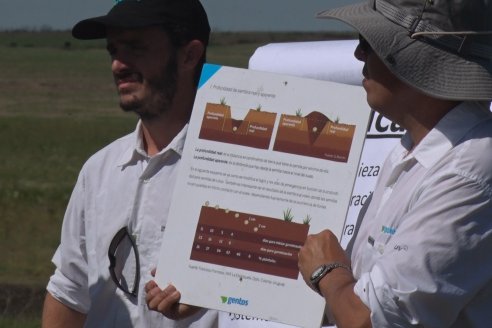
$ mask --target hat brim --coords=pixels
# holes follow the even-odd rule
[[[104,16],[100,16],[102,17],[97,17],[89,19],[84,20],[77,23],[72,29],[72,34],[75,38],[83,40],[97,39],[106,38],[106,25],[103,21]]]
[[[417,39],[411,38],[408,31],[403,27],[393,22],[372,7],[369,2],[364,2],[321,12],[316,17],[321,18],[331,18],[339,20],[348,24],[357,30],[367,41],[375,52],[393,74],[403,82],[408,84],[426,94],[438,98],[452,100],[492,100],[492,65],[490,61],[469,60],[428,43],[423,39]]]
[[[146,20],[144,23],[137,21],[132,20],[131,17],[125,20],[120,19],[116,20],[108,15],[102,16],[86,19],[79,22],[73,27],[72,32],[73,37],[78,39],[85,40],[97,39],[106,38],[107,34],[107,27],[122,28],[141,28],[156,25],[162,24],[161,20],[153,22],[154,21]]]

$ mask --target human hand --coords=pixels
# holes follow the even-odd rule
[[[324,264],[332,262],[338,262],[350,266],[350,261],[347,257],[336,236],[329,230],[325,230],[317,234],[309,235],[299,253],[298,266],[305,282],[311,287],[310,278],[315,269]]]
[[[174,320],[179,320],[191,316],[200,310],[200,308],[193,306],[179,303],[181,295],[171,283],[165,288],[161,290],[155,281],[151,280],[145,284],[146,302],[149,309],[161,313],[168,318]],[[152,272],[153,277],[155,274],[155,268]]]

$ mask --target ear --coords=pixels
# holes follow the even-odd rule
[[[197,40],[192,40],[180,50],[181,53],[180,60],[182,67],[186,70],[194,70],[201,58],[205,50],[205,47],[201,41]]]

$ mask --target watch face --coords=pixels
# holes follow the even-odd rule
[[[313,280],[314,280],[319,277],[320,274],[324,271],[325,267],[325,265],[321,265],[323,266],[318,267],[312,274],[310,279]]]

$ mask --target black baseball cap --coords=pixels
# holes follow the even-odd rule
[[[178,25],[187,29],[192,37],[208,44],[210,28],[207,15],[199,0],[116,0],[116,3],[110,11],[105,15],[82,20],[75,25],[72,30],[72,34],[74,38],[85,40],[105,38],[107,27],[124,28],[141,28],[156,25]]]

